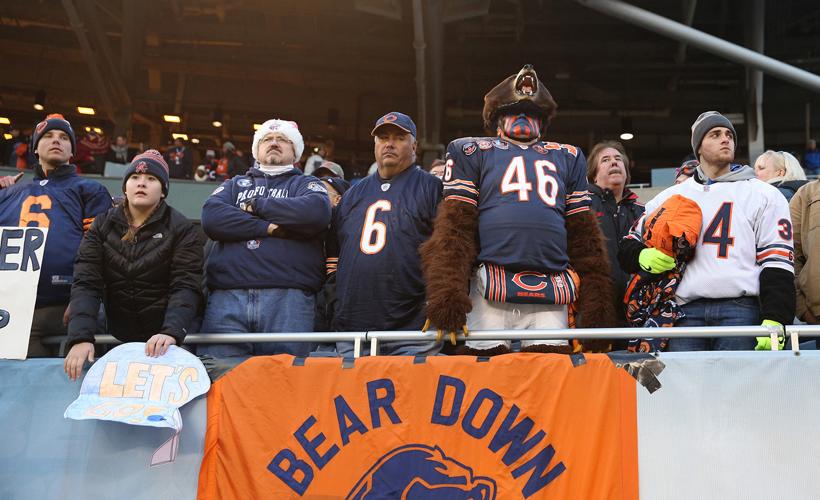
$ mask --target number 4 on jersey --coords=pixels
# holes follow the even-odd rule
[[[725,202],[720,207],[705,231],[703,238],[703,244],[714,244],[718,246],[717,257],[723,259],[728,258],[728,248],[734,245],[734,237],[731,236],[731,223],[733,204],[730,202]]]

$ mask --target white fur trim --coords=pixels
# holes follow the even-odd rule
[[[264,122],[260,128],[255,131],[253,139],[252,150],[253,157],[258,161],[258,146],[261,139],[269,133],[274,132],[280,132],[293,142],[295,153],[295,158],[294,163],[299,161],[304,150],[304,142],[296,122],[277,119],[272,119]]]

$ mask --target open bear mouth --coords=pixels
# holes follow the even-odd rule
[[[515,90],[519,95],[532,96],[536,93],[538,83],[537,76],[534,71],[528,70],[523,70],[517,77],[515,85]]]

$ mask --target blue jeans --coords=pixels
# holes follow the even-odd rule
[[[408,341],[388,341],[386,342],[379,342],[379,355],[398,356],[433,356],[439,354],[443,343],[426,341],[422,342]],[[346,357],[353,357],[354,345],[352,342],[336,342],[336,350],[339,356]],[[362,343],[362,356],[370,355],[370,346],[369,342]]]
[[[245,289],[215,290],[210,293],[201,328],[202,333],[267,333],[290,332],[313,332],[315,295],[298,289],[271,288],[273,289]],[[285,353],[297,356],[307,356],[315,347],[314,343],[301,342],[261,343],[210,344],[200,345],[197,350],[198,354],[207,354],[217,357],[223,357],[278,354]]]
[[[675,327],[714,326],[752,326],[759,325],[761,321],[757,297],[741,297],[732,299],[702,299],[694,301],[682,306],[685,316]],[[754,337],[722,337],[720,338],[671,338],[669,344],[669,351],[724,351],[754,350],[757,341]]]

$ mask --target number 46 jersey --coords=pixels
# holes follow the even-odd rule
[[[442,185],[439,179],[413,165],[390,180],[381,179],[377,172],[364,179],[345,193],[334,214],[333,226],[339,250],[336,280],[338,300],[332,327],[339,331],[384,330],[419,330],[424,322],[425,287],[421,269],[418,247],[431,236],[437,208],[442,196]],[[330,271],[332,264],[333,244],[328,247],[328,261]]]
[[[479,261],[503,266],[516,271],[534,271],[550,273],[564,271],[569,264],[565,218],[591,209],[586,176],[587,166],[583,153],[574,146],[540,141],[528,146],[519,145],[497,138],[462,138],[454,141],[448,146],[444,180],[444,200],[455,200],[476,205],[479,210]]]

